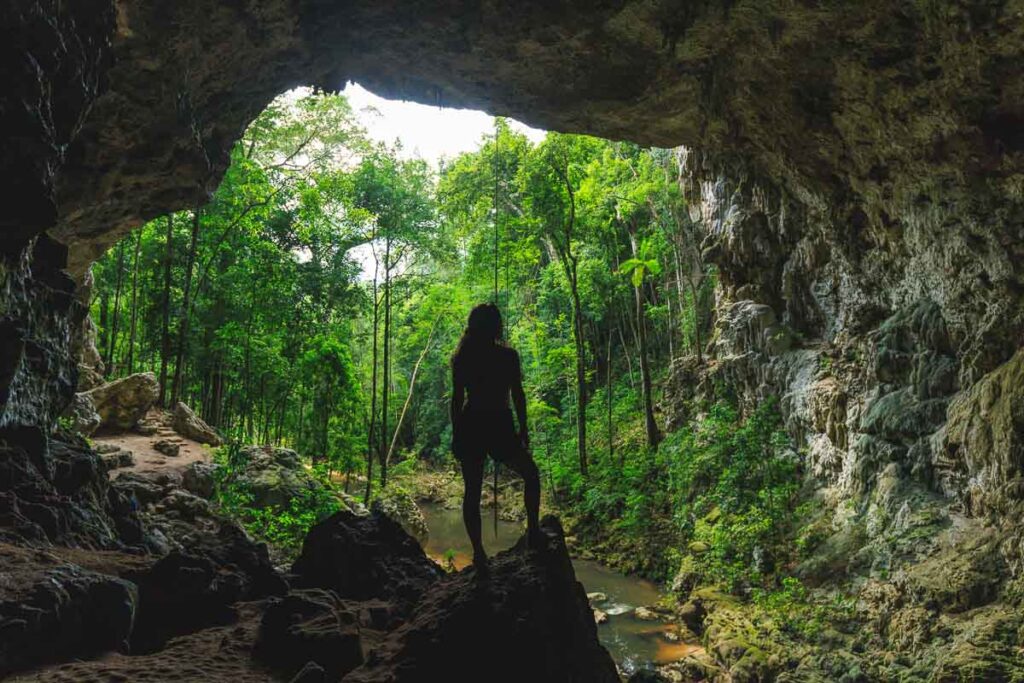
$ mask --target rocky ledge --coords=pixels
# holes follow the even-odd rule
[[[488,575],[471,570],[446,575],[401,527],[384,514],[340,511],[312,528],[290,573],[283,575],[271,566],[266,546],[252,541],[235,523],[220,516],[209,500],[185,491],[173,477],[150,478],[123,474],[109,483],[107,471],[95,465],[84,474],[95,496],[67,499],[61,515],[94,520],[68,535],[21,534],[11,527],[0,550],[0,675],[27,681],[330,681],[527,680],[550,681],[618,681],[614,662],[600,645],[582,586],[575,579],[558,519],[545,519],[543,549],[527,549],[524,542],[495,558]],[[82,444],[60,445],[51,442],[49,451],[68,450],[87,463],[100,459]],[[120,523],[113,503],[130,510],[131,525]],[[97,528],[105,532],[93,540],[89,533]]]

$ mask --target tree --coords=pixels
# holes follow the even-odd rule
[[[545,245],[561,266],[568,285],[571,299],[571,322],[575,353],[577,449],[580,472],[585,477],[588,470],[586,439],[586,415],[587,397],[586,374],[586,352],[584,336],[584,319],[579,286],[579,260],[575,242],[579,238],[577,219],[577,194],[587,156],[597,145],[588,138],[550,134],[543,143],[535,149],[529,160],[524,179],[529,206]]]
[[[629,277],[635,294],[636,312],[640,343],[639,349],[646,436],[648,445],[654,449],[662,438],[653,414],[652,383],[648,355],[647,329],[643,288],[646,279],[661,272],[660,264],[654,259],[649,257],[649,244],[644,242],[638,254],[634,240],[631,235],[631,243],[633,247],[633,257],[623,262],[620,267],[620,272]]]

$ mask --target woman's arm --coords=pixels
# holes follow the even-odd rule
[[[521,367],[518,354],[513,351],[515,368],[514,377],[511,386],[511,396],[514,408],[518,419],[519,427],[519,436],[525,448],[529,449],[529,440],[526,399],[522,383]]]
[[[464,403],[464,398],[465,390],[454,368],[452,369],[452,378],[453,388],[450,405],[450,417],[453,430],[457,427],[458,422],[461,417],[462,410]]]

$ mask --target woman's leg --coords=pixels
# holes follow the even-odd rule
[[[474,562],[482,561],[486,557],[482,542],[482,530],[480,509],[484,464],[484,458],[468,455],[460,460],[464,484],[463,506],[462,507],[464,524],[474,552]]]
[[[540,486],[539,471],[531,455],[517,441],[506,445],[504,456],[501,460],[523,478],[524,484],[524,503],[527,515],[528,531],[532,540],[537,540],[539,529]]]

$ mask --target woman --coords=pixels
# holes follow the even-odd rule
[[[486,569],[486,557],[481,538],[480,504],[485,460],[487,455],[513,469],[524,478],[524,497],[528,520],[528,535],[532,545],[537,544],[540,489],[538,470],[530,454],[525,395],[523,390],[519,357],[516,351],[502,343],[502,319],[495,304],[480,304],[471,311],[466,328],[452,359],[453,390],[451,406],[451,417],[453,428],[453,451],[461,466],[464,482],[463,519],[474,553],[474,566]],[[510,396],[518,418],[519,432],[515,431],[509,400]]]

